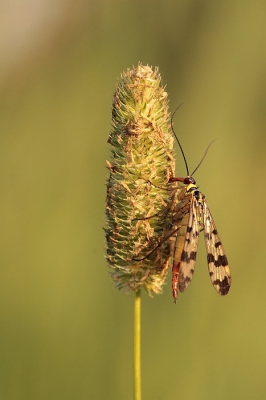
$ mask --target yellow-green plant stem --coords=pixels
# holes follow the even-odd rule
[[[141,400],[141,294],[140,290],[136,292],[134,307],[134,400]]]

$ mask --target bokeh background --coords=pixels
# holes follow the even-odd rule
[[[175,128],[183,146],[191,171],[195,168],[210,141],[217,138],[195,177],[207,199],[227,252],[233,279],[231,292],[224,299],[215,293],[208,277],[204,241],[201,236],[195,276],[187,292],[179,297],[177,305],[173,305],[169,280],[163,294],[152,299],[142,294],[142,370],[143,398],[153,400],[263,399],[266,395],[266,269],[265,200],[266,100],[265,1],[155,0],[129,1],[107,0],[90,1],[72,0],[21,0],[21,2],[0,2],[0,231],[0,399],[5,400],[71,400],[132,399],[133,347],[133,296],[120,293],[114,289],[105,260],[104,220],[106,167],[104,162],[109,155],[107,140],[110,129],[112,95],[120,72],[140,62],[159,67],[169,94],[171,112],[183,102],[175,118]],[[177,175],[185,175],[185,165],[176,147]]]

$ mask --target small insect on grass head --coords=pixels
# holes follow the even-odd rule
[[[174,302],[177,300],[179,291],[184,292],[189,285],[193,277],[197,253],[199,234],[200,231],[204,230],[204,234],[207,256],[207,260],[211,281],[217,292],[221,295],[226,295],[229,291],[231,284],[231,276],[226,255],[212,216],[206,202],[206,198],[199,190],[195,180],[192,176],[197,170],[202,163],[213,141],[208,146],[200,162],[192,174],[189,174],[188,165],[180,142],[173,128],[173,117],[179,106],[172,115],[171,122],[171,127],[180,149],[186,166],[187,173],[187,177],[174,177],[170,178],[169,182],[180,182],[185,185],[178,196],[178,201],[174,211],[173,219],[174,223],[174,232],[176,239],[173,259],[172,276],[172,290]]]

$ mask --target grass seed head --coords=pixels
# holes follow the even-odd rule
[[[168,239],[171,221],[171,210],[176,194],[174,184],[168,184],[169,177],[174,175],[173,138],[170,132],[170,120],[168,109],[167,93],[162,85],[161,78],[157,68],[153,69],[140,63],[136,68],[129,69],[120,76],[114,95],[112,109],[112,127],[108,141],[111,146],[111,157],[107,164],[110,173],[107,182],[106,217],[107,260],[112,270],[111,275],[117,288],[127,291],[138,291],[143,287],[149,294],[160,293],[167,274],[172,251],[172,241]]]

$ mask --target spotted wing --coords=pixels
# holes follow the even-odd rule
[[[181,256],[179,278],[179,288],[180,292],[184,292],[187,288],[191,281],[193,276],[197,252],[199,235],[199,225],[200,217],[201,213],[199,204],[194,196],[192,196],[190,206],[188,222],[186,232],[184,246]]]
[[[215,225],[209,209],[206,203],[204,201],[203,208],[203,220],[204,226],[205,240],[207,255],[207,259],[210,277],[213,285],[217,292],[221,295],[226,295],[229,291],[231,283],[231,275],[225,251],[219,236]]]

